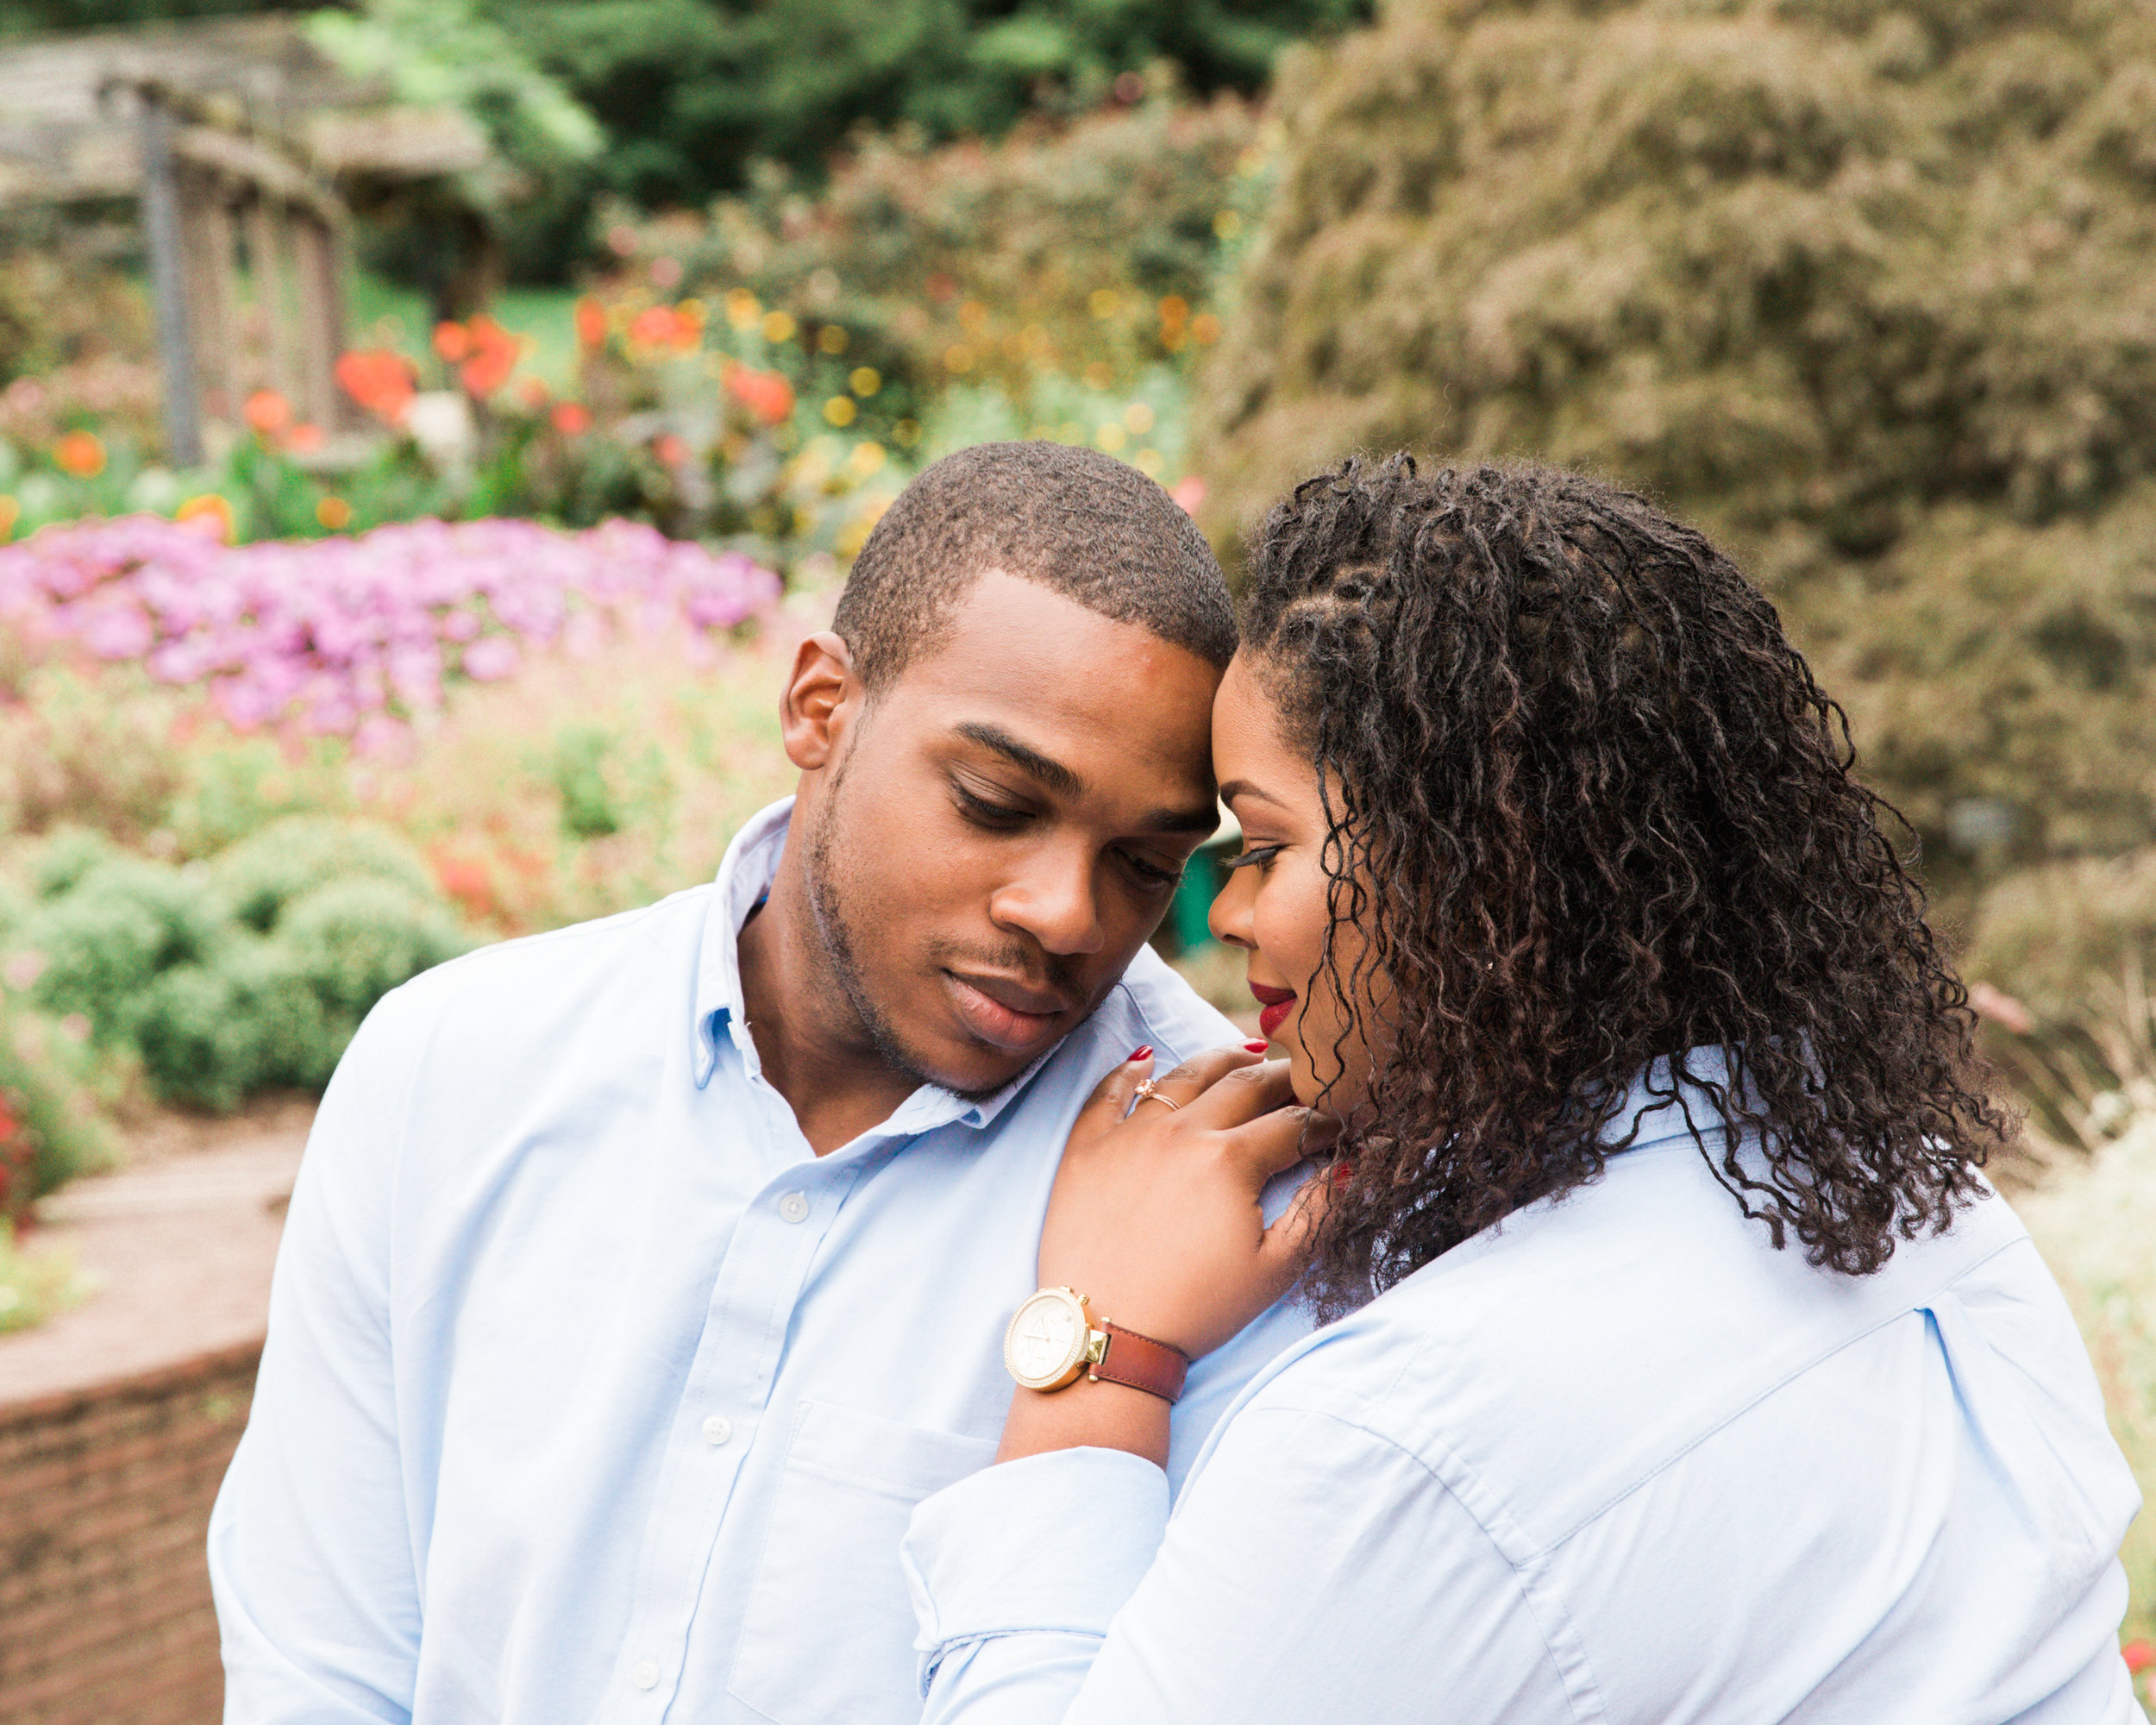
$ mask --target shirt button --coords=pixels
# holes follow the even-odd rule
[[[630,1673],[631,1682],[640,1690],[649,1690],[655,1686],[659,1679],[659,1670],[655,1662],[647,1659],[637,1664]]]
[[[786,1194],[779,1204],[779,1212],[782,1219],[788,1223],[797,1224],[805,1220],[809,1214],[811,1207],[808,1200],[802,1193],[796,1191]]]
[[[730,1421],[725,1416],[714,1414],[706,1418],[702,1424],[702,1432],[708,1442],[714,1446],[722,1446],[729,1440],[731,1432]]]

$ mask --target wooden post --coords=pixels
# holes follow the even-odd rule
[[[163,382],[163,414],[169,461],[181,468],[198,465],[203,458],[194,348],[191,336],[186,277],[169,115],[154,95],[145,91],[141,112],[144,218],[152,269]]]
[[[188,260],[191,296],[196,310],[197,383],[208,416],[229,424],[236,421],[240,408],[239,333],[234,262],[234,227],[223,188],[213,175],[196,168],[180,177],[183,238]]]
[[[300,369],[304,380],[306,410],[310,417],[327,431],[353,423],[356,411],[342,398],[334,381],[334,367],[346,344],[342,284],[342,234],[314,212],[295,210],[291,219],[300,309]]]
[[[310,417],[297,357],[293,313],[289,308],[285,285],[288,221],[282,204],[259,189],[248,203],[245,220],[257,304],[266,318],[269,367],[268,383],[304,417]]]

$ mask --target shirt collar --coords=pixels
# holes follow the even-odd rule
[[[718,1059],[719,1035],[731,1032],[737,1045],[748,1040],[738,955],[738,938],[752,911],[768,892],[782,856],[794,799],[789,795],[761,810],[743,826],[729,845],[715,878],[711,911],[706,920],[697,975],[694,1013],[693,1075],[699,1089],[709,1082]],[[753,1056],[753,1043],[743,1051]]]
[[[718,1063],[720,1036],[728,1036],[753,1071],[759,1063],[748,1030],[738,959],[738,938],[751,913],[769,891],[783,855],[794,798],[788,796],[761,811],[742,827],[728,847],[715,878],[711,913],[706,920],[696,984],[693,1072],[699,1088],[708,1083]],[[968,1098],[933,1084],[918,1087],[878,1130],[878,1134],[915,1135],[955,1121],[980,1130],[992,1124],[1062,1044],[1059,1040],[1006,1084],[985,1096]]]

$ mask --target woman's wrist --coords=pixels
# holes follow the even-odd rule
[[[997,1461],[1068,1449],[1091,1447],[1125,1451],[1165,1466],[1169,1450],[1169,1404],[1160,1396],[1121,1383],[1084,1377],[1054,1392],[1015,1389]]]

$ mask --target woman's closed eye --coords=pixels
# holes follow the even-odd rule
[[[1263,868],[1269,864],[1285,846],[1277,844],[1253,847],[1224,861],[1222,866],[1231,870],[1254,865]]]

